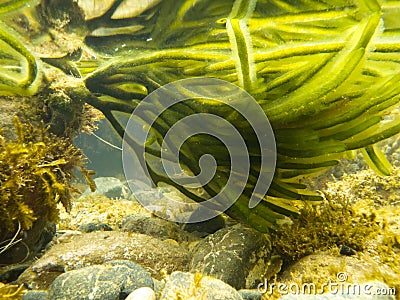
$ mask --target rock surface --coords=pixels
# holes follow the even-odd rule
[[[76,270],[70,271],[60,275],[55,279],[49,289],[49,299],[59,300],[66,299],[82,299],[101,300],[106,299],[113,300],[124,299],[133,291],[138,288],[146,286],[152,288],[153,284],[152,278],[148,272],[140,266],[129,261],[123,261],[111,261],[102,265],[95,265]]]
[[[278,292],[282,296],[280,300],[308,299],[312,300],[351,299],[395,299],[393,294],[395,286],[398,282],[397,276],[388,267],[373,260],[371,258],[339,255],[333,255],[327,252],[321,252],[307,256],[290,266],[278,277],[278,281],[275,285],[275,293],[278,285],[288,287],[282,292]],[[303,287],[312,285],[313,295],[304,295]],[[384,282],[391,282],[395,285],[390,284],[386,285]],[[371,278],[375,279],[371,283]],[[300,289],[300,293],[296,291]]]
[[[111,200],[102,195],[92,195],[75,200],[71,214],[62,214],[63,226],[59,227],[58,234],[65,232],[54,246],[19,278],[19,283],[27,283],[28,287],[46,289],[57,276],[71,270],[97,265],[105,266],[106,262],[116,259],[131,260],[140,264],[153,276],[153,290],[159,300],[161,295],[168,297],[163,299],[191,299],[235,299],[260,300],[261,294],[256,288],[259,281],[269,279],[269,274],[279,272],[282,262],[279,258],[276,262],[276,268],[271,271],[277,256],[270,256],[271,248],[268,237],[225,218],[224,228],[203,239],[196,232],[190,233],[182,230],[182,226],[153,216],[135,201],[121,200]],[[326,252],[317,252],[294,263],[285,264],[285,271],[276,278],[276,284],[326,283],[327,279],[338,280],[337,274],[342,272],[347,274],[346,282],[368,283],[374,280],[377,287],[399,289],[399,212],[398,196],[400,171],[396,170],[392,177],[377,177],[369,171],[361,171],[354,175],[346,175],[343,180],[329,183],[324,191],[333,197],[344,197],[352,202],[363,202],[356,210],[370,208],[375,212],[377,222],[386,225],[366,242],[365,250],[351,256],[339,255],[339,249],[332,243],[333,248]],[[108,224],[115,231],[84,233],[75,230],[81,225],[89,222]],[[205,286],[204,279],[209,276],[229,283],[228,288],[236,287],[241,298],[237,298],[237,293],[221,295],[215,292],[227,287],[218,284]],[[327,294],[312,296],[279,294],[274,292],[273,299],[336,299],[335,295]],[[47,296],[45,292],[28,291],[26,295],[27,299],[45,300]],[[181,271],[178,279],[171,275],[166,280],[164,275],[174,271]],[[392,295],[373,298],[366,295],[365,299],[393,299]],[[136,289],[130,294],[137,299],[146,299],[147,295],[135,296]],[[344,299],[361,299],[347,295]],[[190,261],[191,276],[187,273]],[[167,286],[164,281],[175,281]],[[164,196],[160,195],[161,202],[166,201]],[[120,232],[121,227],[130,232]],[[153,198],[153,193],[149,193],[148,198]],[[264,295],[262,299],[268,299],[268,295]],[[167,287],[172,294],[167,294]]]
[[[96,184],[96,191],[92,192],[91,192],[89,188],[81,195],[83,196],[90,195],[94,195],[101,194],[109,198],[128,198],[130,194],[130,191],[128,187],[122,183],[119,179],[112,177],[99,177],[94,179],[94,180]]]
[[[65,272],[82,268],[87,266],[103,264],[108,261],[117,260],[128,260],[133,261],[143,266],[150,271],[151,275],[158,279],[162,278],[158,272],[162,269],[169,273],[176,270],[187,270],[189,263],[189,256],[187,251],[183,247],[145,235],[133,233],[111,231],[109,232],[99,232],[85,233],[73,236],[69,239],[55,245],[44,255],[31,266],[19,277],[18,282],[23,283],[34,289],[46,289],[53,281],[56,277]]]
[[[285,295],[279,298],[279,300],[344,300],[342,299],[356,300],[360,299],[365,300],[396,300],[395,296],[390,292],[390,288],[385,284],[381,282],[374,281],[372,282],[368,282],[360,286],[360,294],[357,289],[353,292],[351,287],[348,292],[340,293],[342,292],[327,293],[315,295],[303,295],[295,294]]]
[[[176,223],[163,219],[145,214],[133,214],[126,217],[122,224],[121,229],[123,231],[130,231],[149,235],[158,238],[162,240],[168,239],[172,239],[181,242],[190,242],[196,240],[196,237],[180,228]]]
[[[156,300],[156,296],[154,291],[151,288],[147,287],[142,287],[135,290],[131,293],[128,296],[125,300]]]
[[[345,282],[351,282],[362,283],[370,280],[372,275],[374,279],[383,281],[391,278],[395,278],[396,276],[389,268],[374,261],[365,259],[361,260],[360,258],[352,256],[336,256],[329,253],[321,252],[304,257],[286,269],[279,278],[281,282],[315,282],[313,283],[326,282],[329,278],[332,280],[337,280],[341,279],[340,276],[345,276]]]
[[[238,291],[240,295],[241,295],[244,300],[261,300],[262,298],[262,293],[256,289],[243,289]]]
[[[194,274],[183,272],[175,272],[167,277],[165,287],[159,300],[182,299],[194,299],[217,300],[241,300],[243,299],[235,289],[222,281],[212,277],[204,276],[199,273]]]
[[[88,232],[99,231],[111,231],[113,230],[112,227],[107,224],[99,222],[89,222],[91,223],[86,223],[79,226],[78,229],[80,231],[88,233]]]
[[[213,276],[229,284],[237,289],[250,288],[254,288],[266,275],[271,254],[271,244],[264,234],[252,229],[236,227],[222,229],[213,234],[208,236],[194,247],[192,251],[193,256],[190,265],[190,271],[193,272],[197,271],[203,274]]]
[[[47,300],[48,298],[48,292],[46,291],[41,291],[43,290],[38,291],[32,290],[30,290],[25,292],[22,298],[22,300]]]
[[[147,210],[135,201],[126,200],[120,199],[116,200],[112,200],[102,195],[88,195],[86,196],[82,196],[74,200],[71,211],[67,212],[62,208],[60,208],[60,221],[58,224],[58,230],[77,230],[82,225],[88,223],[103,223],[111,226],[114,230],[119,228],[122,222],[126,217],[128,215],[136,213],[147,213]]]

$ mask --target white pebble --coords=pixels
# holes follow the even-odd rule
[[[135,290],[131,293],[128,296],[125,300],[156,300],[155,292],[150,288],[148,287],[142,287]]]

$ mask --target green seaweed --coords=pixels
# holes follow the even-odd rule
[[[145,144],[146,152],[145,161],[154,182],[172,184],[184,194],[197,201],[203,201],[219,193],[227,181],[230,166],[226,148],[203,134],[187,139],[180,149],[181,167],[193,175],[199,172],[198,159],[205,153],[211,153],[219,163],[216,176],[204,186],[201,196],[173,182],[160,166],[161,141],[171,126],[186,116],[199,113],[208,113],[220,116],[232,123],[244,138],[249,151],[251,169],[243,193],[227,212],[231,216],[249,224],[262,231],[277,227],[280,219],[299,213],[304,201],[320,201],[323,197],[319,194],[308,190],[303,181],[326,170],[354,150],[361,149],[371,167],[380,174],[390,175],[391,169],[386,159],[374,144],[400,132],[400,119],[390,111],[400,100],[400,20],[396,14],[400,9],[400,1],[348,0],[329,1],[225,0],[214,1],[164,0],[150,7],[142,13],[118,19],[113,16],[123,1],[116,1],[101,15],[86,21],[88,31],[84,53],[91,53],[93,57],[70,55],[44,60],[74,76],[74,85],[64,90],[73,101],[85,102],[102,111],[120,137],[124,136],[124,125],[118,118],[118,114],[130,115],[147,95],[161,86],[182,79],[196,77],[210,77],[226,80],[243,88],[255,98],[269,119],[274,130],[277,148],[277,167],[268,195],[257,195],[264,200],[254,208],[249,208],[249,201],[260,173],[260,150],[251,124],[230,107],[202,99],[185,101],[168,109],[151,125],[151,135]],[[1,40],[27,59],[25,77],[21,82],[3,80],[2,92],[13,91],[13,86],[23,87],[17,93],[31,92],[39,72],[34,72],[37,63],[6,29]],[[0,65],[8,65],[16,55],[5,55],[5,60]],[[143,123],[155,113],[150,106]],[[129,141],[133,148],[139,146],[133,137]]]
[[[1,69],[0,78],[0,95],[33,95],[37,90],[40,83],[40,79],[38,63],[34,55],[25,47],[17,33],[0,21],[0,65]],[[16,1],[7,1],[0,3],[0,15],[13,12],[27,4],[28,0],[18,0]]]
[[[373,144],[400,132],[400,118],[390,115],[390,109],[399,102],[400,22],[389,13],[400,8],[400,1],[336,1],[332,3],[317,1],[190,1],[166,1],[162,2],[140,15],[116,21],[110,17],[117,8],[117,3],[105,14],[88,22],[88,27],[94,34],[86,38],[87,44],[101,53],[113,54],[110,59],[104,57],[97,68],[89,61],[79,61],[78,65],[87,88],[98,97],[86,98],[89,103],[102,111],[122,138],[124,134],[124,127],[118,120],[114,112],[130,113],[146,95],[164,84],[185,78],[206,76],[227,80],[242,87],[256,99],[270,120],[275,134],[278,155],[276,172],[268,193],[257,207],[249,209],[247,204],[259,174],[259,150],[248,124],[229,109],[211,102],[198,104],[194,101],[172,107],[152,125],[154,137],[146,142],[146,163],[154,182],[166,182],[173,185],[186,195],[198,201],[205,200],[173,182],[156,167],[161,154],[161,140],[170,126],[186,115],[203,112],[217,114],[232,122],[246,139],[251,158],[251,173],[244,193],[226,213],[264,231],[269,227],[275,228],[277,220],[286,215],[296,214],[302,201],[322,200],[320,195],[312,193],[300,184],[304,179],[322,172],[335,164],[350,151],[365,148],[364,154],[368,162],[377,173],[390,175],[390,168],[386,159]],[[185,168],[196,174],[198,170],[197,159],[205,152],[220,158],[227,154],[218,145],[210,146],[211,138],[197,137],[180,149],[180,159]],[[203,188],[210,197],[220,191],[228,175],[224,170]],[[119,34],[117,28],[128,24],[143,25],[129,35]],[[96,28],[101,24],[115,29],[115,34],[100,35]],[[122,42],[127,46],[115,51]]]

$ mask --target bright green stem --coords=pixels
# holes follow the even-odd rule
[[[31,0],[10,0],[3,3],[0,3],[0,15],[3,14],[5,14],[16,10],[22,7],[28,2]]]
[[[385,156],[380,149],[373,145],[371,145],[362,149],[363,155],[364,153],[364,158],[367,162],[370,167],[378,174],[386,176],[389,176],[391,173],[391,166],[389,162]]]
[[[20,82],[14,82],[8,89],[9,92],[24,95],[33,95],[36,91],[34,85],[33,85],[38,76],[38,66],[35,58],[29,50],[20,42],[19,42],[18,38],[14,36],[10,29],[6,28],[6,26],[0,21],[0,40],[7,44],[18,53],[23,56],[26,60],[27,64],[27,71],[26,78]],[[0,74],[0,83],[3,79]],[[5,82],[10,82],[7,78]]]

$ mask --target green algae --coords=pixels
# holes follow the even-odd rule
[[[242,0],[216,1],[166,0],[155,4],[139,14],[120,18],[113,17],[121,2],[117,1],[104,13],[86,21],[81,31],[86,33],[85,44],[57,57],[44,57],[41,63],[47,67],[47,63],[65,71],[65,91],[72,102],[87,103],[102,111],[122,139],[125,125],[118,119],[118,114],[129,115],[147,95],[162,85],[181,79],[193,77],[211,77],[226,80],[243,88],[255,98],[271,122],[275,135],[278,155],[275,176],[267,195],[262,195],[263,201],[255,208],[248,208],[249,200],[260,173],[260,153],[256,140],[235,111],[217,106],[211,102],[174,106],[152,126],[154,134],[162,138],[173,123],[188,115],[203,112],[221,114],[252,141],[249,145],[251,160],[251,171],[244,193],[226,213],[262,231],[278,227],[279,220],[299,213],[304,201],[320,201],[324,198],[319,194],[308,190],[303,181],[332,167],[352,150],[365,148],[364,154],[369,164],[380,174],[389,175],[391,170],[385,158],[373,144],[400,132],[400,118],[390,114],[390,110],[399,103],[400,22],[393,16],[400,6],[399,1],[336,1],[332,3],[317,1],[246,1]],[[37,58],[26,52],[27,47],[19,44],[11,30],[5,29],[2,40],[26,59],[24,66],[29,66],[22,74],[28,75],[19,83],[5,81],[2,92],[34,93],[39,72],[33,73],[40,65]],[[157,140],[148,140],[145,145],[148,155],[145,161],[155,183],[172,183],[166,174],[157,174],[155,167],[161,156],[161,146]],[[226,181],[227,172],[221,172],[204,187],[204,196],[199,198],[184,186],[174,185],[180,192],[198,201],[206,200],[219,192]],[[43,14],[55,11],[48,19],[47,24],[74,23],[73,17],[82,18],[72,3],[64,5],[74,10],[62,17],[56,7],[59,1],[49,1],[48,6],[42,9]],[[226,152],[213,145],[209,138],[201,138],[186,147],[190,149],[203,149],[220,156]],[[194,175],[198,169],[197,155],[182,150],[180,154],[185,165]]]
[[[348,282],[361,283],[376,280],[384,282],[390,287],[400,289],[400,272],[399,221],[398,192],[400,188],[399,180],[400,172],[399,168],[394,168],[391,176],[378,176],[370,170],[363,170],[353,174],[346,174],[339,180],[331,180],[325,183],[326,187],[321,188],[327,200],[321,204],[304,210],[291,224],[283,224],[279,230],[273,234],[273,244],[285,262],[284,267],[289,267],[292,272],[302,272],[301,276],[294,273],[290,280],[296,284],[311,283],[323,285],[328,277],[335,278],[338,273],[346,271],[346,261],[353,261],[352,265],[362,264],[366,266],[367,271],[354,270],[354,274],[349,274]],[[293,265],[310,255],[325,255],[326,259],[321,258],[319,263],[313,264],[312,260],[300,264],[296,271],[291,270]],[[339,250],[342,245],[350,247],[356,251],[354,255],[347,258],[339,254]],[[282,281],[289,285],[286,277],[280,278],[278,274],[278,282]],[[340,265],[340,260],[345,265]]]
[[[88,98],[88,102],[102,111],[120,136],[124,136],[124,127],[115,116],[115,112],[131,112],[145,96],[164,84],[185,78],[206,76],[227,80],[242,87],[255,98],[269,118],[275,134],[278,155],[275,175],[268,193],[257,207],[248,209],[249,197],[259,175],[257,143],[248,145],[252,154],[251,175],[246,184],[246,191],[227,212],[231,216],[247,223],[263,231],[268,227],[277,229],[276,222],[284,216],[298,213],[301,202],[323,200],[320,194],[308,192],[302,181],[324,171],[353,150],[365,148],[364,153],[368,163],[380,174],[390,175],[390,169],[386,158],[372,145],[400,131],[400,119],[386,117],[391,108],[399,102],[399,62],[400,23],[391,18],[386,25],[385,18],[390,8],[400,6],[399,2],[353,1],[338,1],[332,4],[316,1],[287,2],[285,6],[279,1],[236,1],[196,2],[182,1],[163,1],[142,15],[115,21],[109,19],[117,5],[105,14],[89,22],[88,27],[93,33],[99,21],[117,28],[119,22],[144,25],[129,35],[131,40],[115,31],[115,35],[87,35],[86,43],[101,53],[111,54],[111,49],[119,49],[109,58],[105,56],[100,59],[98,68],[94,68],[90,61],[77,62],[86,86],[97,98]],[[200,106],[190,103],[191,113],[179,106],[170,109],[170,114],[151,125],[158,137],[163,137],[170,125],[180,120],[177,116],[203,112],[219,114],[219,107],[210,103]],[[161,155],[161,146],[155,141],[149,141],[145,150],[152,154],[145,159],[153,181],[172,184],[187,196],[195,198],[185,187],[171,183],[167,175],[153,169]],[[247,137],[252,134],[229,108],[224,108],[226,118]],[[197,168],[196,156],[181,150],[181,160],[195,175]],[[220,154],[218,146],[212,149],[210,138],[194,142],[191,149],[204,148],[216,156]],[[211,197],[220,192],[222,180],[215,179],[203,187]],[[118,47],[118,42],[126,45],[123,49]],[[238,13],[237,8],[242,7],[242,13]],[[218,174],[219,179],[227,174]]]
[[[0,95],[32,95],[36,93],[40,82],[39,68],[37,60],[28,48],[21,42],[21,38],[17,33],[2,22],[0,22],[0,43],[1,47],[0,56],[0,66],[2,71],[0,77]],[[13,12],[18,9],[26,5],[30,1],[24,0],[18,0],[16,1],[8,1],[0,3],[0,15]]]

